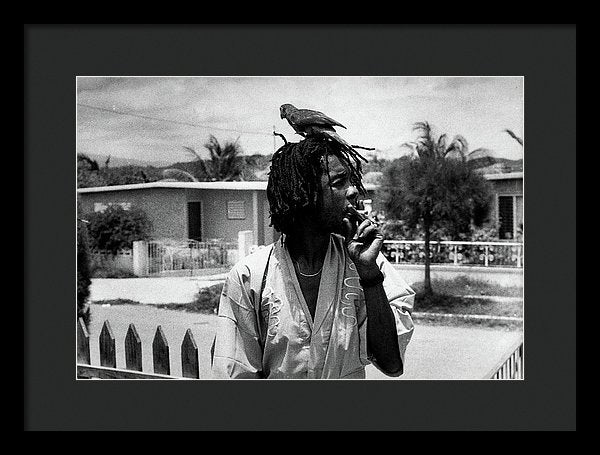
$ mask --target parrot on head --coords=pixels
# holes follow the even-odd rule
[[[342,145],[348,148],[353,148],[335,132],[334,126],[338,126],[345,129],[347,128],[337,121],[318,111],[307,109],[299,109],[291,104],[284,104],[280,106],[280,115],[282,119],[286,119],[295,132],[305,137],[312,136],[325,136]]]
[[[334,126],[338,126],[345,129],[345,126],[333,119],[318,111],[307,109],[299,109],[291,104],[283,104],[280,108],[280,115],[282,119],[286,119],[295,132],[305,137],[311,135],[316,135],[321,134],[325,131],[335,132]]]

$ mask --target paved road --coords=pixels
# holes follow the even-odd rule
[[[477,327],[455,327],[422,323],[417,321],[414,336],[407,350],[405,374],[398,379],[405,380],[424,380],[433,379],[448,380],[481,379],[502,357],[505,352],[520,336],[521,332]],[[161,309],[148,305],[114,305],[110,307],[92,303],[91,308],[92,321],[90,327],[91,360],[94,365],[99,365],[98,338],[104,321],[108,320],[116,340],[117,348],[117,368],[125,367],[124,340],[129,324],[134,322],[142,342],[143,350],[143,371],[152,371],[152,342],[157,326],[161,325],[170,346],[171,362],[171,373],[177,376],[181,374],[180,348],[187,328],[191,329],[199,351],[200,375],[202,379],[210,379],[209,367],[210,361],[209,352],[214,334],[216,316]],[[367,379],[396,379],[387,377],[370,365],[367,370]]]

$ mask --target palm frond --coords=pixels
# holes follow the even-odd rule
[[[191,174],[187,172],[180,169],[174,168],[170,168],[163,170],[162,174],[163,178],[168,179],[173,179],[179,181],[188,181],[197,182],[198,180]]]
[[[195,160],[199,160],[201,161],[202,159],[198,153],[192,147],[184,146],[183,145],[184,150],[186,150],[190,156],[191,155]]]
[[[523,146],[523,139],[516,135],[512,130],[508,129],[506,129],[502,130],[508,134],[522,146]]]

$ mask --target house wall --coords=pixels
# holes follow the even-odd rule
[[[254,220],[253,195],[254,191],[228,190],[209,190],[187,189],[187,201],[201,201],[202,205],[202,234],[203,240],[217,238],[232,242],[236,242],[238,238],[238,232],[246,230],[254,230],[255,226]],[[233,201],[239,202],[243,201],[244,205],[245,219],[228,219],[228,202]]]
[[[265,190],[219,190],[164,188],[134,189],[132,190],[80,193],[79,197],[82,213],[94,212],[94,204],[123,203],[130,203],[132,207],[137,207],[146,212],[152,224],[152,238],[163,238],[184,239],[188,238],[188,202],[197,201],[201,202],[202,218],[202,240],[218,238],[230,242],[237,242],[239,231],[250,230],[254,232],[254,242],[261,245],[271,243],[280,236],[270,227],[269,206]],[[245,219],[229,219],[227,205],[228,201],[244,201]],[[256,206],[256,219],[254,219]]]
[[[236,190],[203,190],[187,189],[187,196],[189,201],[197,200],[202,201],[202,231],[204,239],[213,238],[222,238],[226,241],[237,242],[239,231],[250,230],[255,232],[254,240],[257,245],[266,245],[275,241],[280,236],[270,225],[269,205],[265,190],[250,190],[246,191]],[[228,219],[227,206],[228,201],[244,201],[246,219]],[[256,204],[256,222],[254,218],[254,204]]]
[[[83,213],[93,212],[95,203],[131,203],[132,207],[137,207],[146,213],[152,224],[152,238],[187,238],[187,205],[185,189],[159,188],[145,189],[83,193],[78,193]]]

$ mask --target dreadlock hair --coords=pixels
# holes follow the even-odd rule
[[[362,195],[366,194],[362,181],[362,167],[359,158],[368,161],[352,148],[322,137],[309,137],[296,143],[288,142],[277,150],[272,156],[267,189],[267,196],[270,206],[271,225],[278,231],[286,234],[302,219],[315,211],[322,191],[321,184],[321,176],[325,173],[329,178],[329,173],[327,155],[335,155],[348,170],[350,183],[355,186]]]

